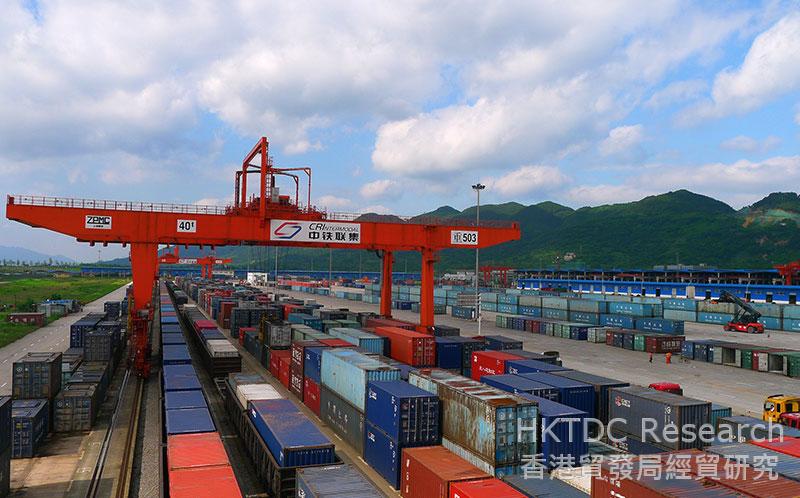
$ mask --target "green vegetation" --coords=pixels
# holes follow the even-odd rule
[[[92,277],[75,276],[34,278],[21,278],[17,275],[0,275],[0,348],[13,342],[38,328],[33,325],[11,324],[6,321],[6,315],[10,312],[18,312],[35,311],[36,304],[46,299],[76,299],[83,303],[91,302],[126,284],[130,281],[124,278]],[[51,317],[47,322],[54,321],[58,317]]]

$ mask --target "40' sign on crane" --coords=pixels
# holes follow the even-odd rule
[[[382,256],[381,314],[391,317],[391,296],[393,251],[418,251],[421,255],[420,330],[429,331],[434,324],[433,305],[434,267],[439,250],[450,248],[484,248],[520,238],[519,223],[502,221],[482,221],[479,225],[468,220],[444,221],[431,218],[371,217],[363,215],[324,212],[311,205],[311,168],[277,168],[272,165],[267,137],[262,137],[242,162],[242,169],[236,172],[233,204],[225,207],[8,195],[6,211],[7,218],[35,227],[62,233],[91,244],[129,244],[133,278],[133,320],[139,320],[139,311],[148,309],[157,275],[159,245],[192,246],[257,245],[377,250]],[[136,368],[144,376],[149,370],[146,326],[134,324],[131,350]],[[282,195],[276,183],[276,177],[285,177],[294,183],[294,196]],[[300,202],[301,173],[307,178],[307,196],[304,204]],[[248,177],[255,175],[256,191],[248,196]]]

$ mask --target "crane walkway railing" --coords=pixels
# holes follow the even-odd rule
[[[215,215],[256,214],[258,210],[245,208],[234,208],[230,206],[221,206],[207,205],[104,200],[21,195],[7,195],[7,205],[21,205],[125,211]],[[497,228],[512,228],[516,222],[503,220],[481,220],[480,224],[469,218],[440,218],[428,216],[401,216],[388,214],[332,212],[320,211],[315,207],[297,206],[298,213],[319,213],[324,220],[381,223],[401,223],[421,225]],[[280,212],[276,216],[291,216]]]

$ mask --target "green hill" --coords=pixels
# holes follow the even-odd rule
[[[718,267],[765,268],[800,257],[800,199],[796,193],[775,193],[739,211],[718,200],[684,190],[678,190],[633,202],[574,209],[548,201],[526,206],[515,202],[481,206],[481,220],[518,220],[522,231],[521,240],[482,250],[481,261],[486,264],[504,264],[518,268],[552,266],[557,257],[561,262],[572,259],[570,264],[591,267],[642,267],[679,262],[686,264],[704,263]],[[328,269],[329,251],[325,249],[279,249],[280,268]],[[274,267],[274,248],[232,246],[218,249],[217,255],[233,257],[237,267]],[[335,250],[332,257],[334,269],[376,271],[381,267],[375,252]],[[474,267],[474,252],[469,250],[444,250],[437,268],[441,270]],[[460,211],[449,206],[444,206],[415,218],[475,219],[475,206]],[[396,259],[396,269],[418,270],[420,256],[414,253],[398,253]],[[364,215],[365,219],[394,219],[377,215]],[[187,257],[196,253],[191,249]]]

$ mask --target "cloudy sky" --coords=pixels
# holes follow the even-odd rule
[[[313,201],[335,211],[374,211],[413,214],[447,204],[461,209],[474,201],[469,185],[477,180],[487,183],[486,202],[552,200],[576,207],[634,200],[646,195],[685,187],[741,207],[774,190],[799,190],[800,178],[800,3],[637,1],[382,2],[138,1],[3,1],[0,19],[0,172],[4,193],[194,203],[225,203],[232,197],[233,172],[260,135],[269,137],[276,165],[314,168]],[[0,245],[19,245],[89,261],[97,259],[97,250],[5,220],[0,223]],[[124,254],[120,249],[105,249],[103,258]]]

